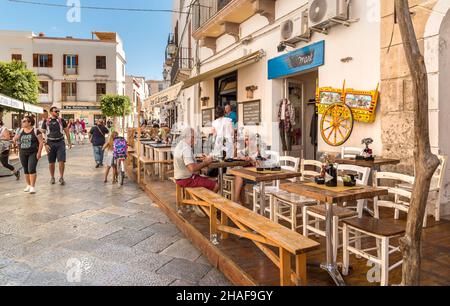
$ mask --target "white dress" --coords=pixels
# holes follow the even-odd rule
[[[105,155],[104,162],[106,166],[110,166],[111,167],[115,165],[115,161],[114,157],[113,152],[112,150],[105,149]]]

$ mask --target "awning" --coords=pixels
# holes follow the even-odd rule
[[[23,111],[24,109],[24,102],[14,99],[4,95],[0,94],[0,106],[2,106],[12,109]]]
[[[164,104],[173,101],[177,99],[183,85],[183,82],[174,85],[166,89],[151,96],[144,101],[144,108],[151,108],[163,105]]]
[[[260,50],[250,54],[216,68],[206,72],[200,74],[185,81],[182,87],[184,89],[192,86],[203,81],[217,76],[221,74],[225,74],[231,72],[240,68],[259,61],[259,60],[265,56],[264,50]]]
[[[44,109],[41,107],[27,103],[24,103],[24,110],[27,112],[31,113],[42,114],[44,113]]]

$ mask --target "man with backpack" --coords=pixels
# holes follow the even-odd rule
[[[103,161],[104,155],[103,146],[104,146],[106,142],[105,136],[110,133],[109,132],[108,128],[105,127],[102,119],[100,119],[94,127],[92,127],[89,133],[89,139],[93,146],[94,156],[96,164],[96,168],[103,166]]]
[[[46,131],[46,143],[45,148],[48,154],[49,168],[51,176],[51,184],[55,184],[55,165],[57,160],[59,164],[59,169],[60,177],[59,182],[61,185],[65,185],[64,175],[66,158],[66,146],[64,136],[66,136],[68,143],[69,150],[72,146],[69,130],[67,123],[64,119],[59,116],[60,112],[57,107],[52,107],[50,110],[50,117],[43,122],[42,129]]]

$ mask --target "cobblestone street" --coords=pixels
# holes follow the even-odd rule
[[[103,183],[103,169],[95,169],[90,145],[76,147],[69,152],[66,178],[67,186],[50,185],[50,177],[47,168],[48,164],[44,156],[39,165],[37,185],[37,194],[33,195],[23,193],[25,185],[23,177],[18,183],[13,177],[0,177],[0,285],[202,285],[230,285],[223,275],[211,266],[198,250],[192,246],[160,210],[135,184],[127,180],[123,187]]]

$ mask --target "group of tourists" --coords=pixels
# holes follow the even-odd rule
[[[12,165],[9,162],[11,143],[16,144],[19,150],[19,159],[22,166],[25,177],[26,185],[25,192],[32,194],[36,193],[37,167],[42,155],[44,149],[46,152],[49,164],[50,180],[50,184],[56,184],[55,172],[57,162],[59,174],[58,182],[62,186],[66,184],[64,176],[67,156],[66,150],[72,148],[72,139],[76,140],[78,144],[83,145],[85,136],[86,127],[83,120],[70,120],[68,122],[60,116],[60,110],[56,107],[52,107],[49,112],[45,111],[41,120],[37,123],[34,116],[27,115],[22,119],[20,128],[16,130],[14,136],[0,119],[0,160],[3,167],[9,170],[19,181],[20,177],[20,170]],[[95,168],[106,166],[104,180],[105,184],[111,168],[113,168],[113,182],[117,182],[117,177],[115,144],[115,140],[122,139],[117,132],[112,132],[107,142],[107,135],[111,133],[106,126],[104,120],[100,119],[96,123],[90,130],[88,134],[90,143],[92,143],[95,163]]]

